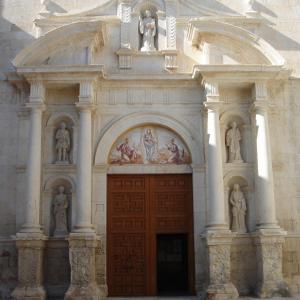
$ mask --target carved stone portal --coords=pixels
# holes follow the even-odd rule
[[[66,128],[66,125],[63,121],[60,125],[60,127],[57,131],[55,136],[56,144],[56,150],[57,158],[56,163],[59,164],[69,164],[69,156],[71,145],[70,131]]]
[[[21,239],[17,240],[16,244],[18,249],[18,285],[12,294],[12,299],[17,300],[22,300],[26,299],[31,300],[42,300],[46,299],[46,295],[45,291],[43,287],[43,261],[45,242],[42,237],[41,238],[29,239]]]
[[[57,237],[62,237],[68,234],[68,212],[67,214],[69,204],[68,203],[67,195],[65,194],[65,190],[64,186],[60,186],[59,188],[59,192],[55,197],[53,201],[53,211],[54,221],[55,227],[53,235]]]
[[[246,233],[247,232],[246,221],[246,217],[247,207],[245,198],[243,193],[240,188],[240,184],[234,184],[233,190],[232,191],[230,195],[229,201],[231,206],[232,219],[231,224],[231,230],[234,232],[242,233]]]
[[[146,10],[144,18],[141,17],[139,24],[139,30],[142,36],[142,44],[141,51],[144,52],[155,51],[157,50],[155,46],[155,37],[157,33],[156,22],[154,18],[152,16],[150,10]]]
[[[78,234],[71,234],[69,238],[69,244],[71,272],[71,284],[65,296],[65,300],[98,300],[102,299],[106,297],[106,293],[100,290],[96,282],[96,274],[95,263],[96,261],[95,252],[97,245],[97,241],[95,236],[85,236]]]
[[[228,162],[231,163],[242,163],[243,161],[241,154],[240,143],[242,139],[242,137],[239,129],[236,122],[232,122],[231,127],[232,128],[228,130],[226,134],[226,145],[228,148]]]

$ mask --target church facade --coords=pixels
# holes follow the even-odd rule
[[[29,300],[57,299],[98,300],[109,297],[194,296],[200,299],[236,299],[240,296],[255,296],[259,298],[285,297],[300,294],[300,175],[298,166],[300,138],[298,131],[300,107],[297,101],[300,93],[300,4],[295,1],[179,0],[68,0],[39,1],[3,0],[0,4],[0,165],[0,299]]]

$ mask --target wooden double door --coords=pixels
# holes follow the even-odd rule
[[[107,244],[108,286],[109,296],[151,296],[160,294],[169,295],[194,294],[194,261],[192,175],[112,175],[108,177],[108,221]]]

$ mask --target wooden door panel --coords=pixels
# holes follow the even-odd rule
[[[129,296],[133,295],[142,296],[146,293],[146,263],[145,234],[125,234],[113,234],[111,238],[113,243],[111,245],[113,254],[110,258],[112,262],[111,274],[110,278],[113,287],[110,291],[112,295],[120,295]]]
[[[156,295],[156,246],[157,234],[178,233],[189,234],[189,249],[193,249],[192,196],[192,181],[190,175],[113,175],[108,177],[108,236],[107,240],[108,268],[108,287],[110,296],[147,296]],[[193,282],[193,271],[191,266],[191,278],[189,282]]]

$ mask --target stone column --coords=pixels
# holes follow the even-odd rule
[[[253,89],[254,101],[252,109],[253,115],[253,119],[255,126],[254,130],[256,155],[256,161],[255,184],[257,220],[257,230],[255,234],[256,253],[258,265],[258,280],[256,290],[257,297],[268,298],[277,295],[288,296],[290,293],[287,284],[283,281],[282,268],[282,249],[284,241],[285,232],[278,226],[276,216],[276,207],[274,193],[272,162],[268,116],[268,103],[267,82],[256,82]]]
[[[74,227],[74,231],[70,234],[68,239],[69,243],[69,247],[71,271],[71,284],[65,296],[65,300],[99,300],[106,295],[101,291],[96,283],[95,252],[97,245],[97,239],[95,231],[92,225],[92,134],[92,112],[94,108],[93,93],[93,81],[85,81],[80,84],[80,94],[77,106],[80,115],[77,167],[77,182],[76,223]]]
[[[205,83],[207,101],[204,104],[207,109],[208,114],[207,117],[207,132],[208,138],[207,161],[207,181],[208,213],[208,222],[207,227],[213,229],[226,229],[225,212],[224,190],[223,177],[222,150],[220,130],[219,111],[222,104],[219,100],[219,96],[218,85],[214,83]]]
[[[208,216],[206,234],[205,234],[208,256],[208,260],[209,284],[206,292],[208,300],[233,300],[238,298],[238,293],[235,287],[230,281],[230,253],[232,237],[230,232],[226,223],[223,176],[222,150],[220,130],[219,113],[221,105],[219,98],[218,83],[205,83],[207,102],[204,103],[208,111],[207,122],[208,145],[207,154],[207,188]]]
[[[25,222],[17,236],[16,245],[18,249],[18,285],[12,294],[12,298],[18,300],[24,299],[33,300],[41,300],[46,298],[44,289],[42,285],[43,281],[43,253],[45,238],[41,230],[40,217],[41,162],[42,136],[42,115],[44,108],[44,104],[45,89],[42,81],[35,81],[31,83],[30,98],[27,107],[31,109],[30,120],[29,155],[27,163],[27,188],[25,197],[26,203],[24,214],[25,214]]]
[[[273,229],[278,228],[276,216],[276,209],[274,193],[273,175],[271,150],[269,133],[268,114],[268,109],[267,90],[266,83],[262,82],[255,83],[254,94],[255,100],[252,109],[255,127],[255,131],[256,163],[256,172],[255,181],[257,205],[257,227],[265,229],[268,228]]]
[[[79,131],[78,152],[77,163],[77,214],[75,228],[77,232],[89,232],[93,233],[94,231],[93,227],[91,223],[91,198],[92,176],[92,112],[93,108],[94,108],[92,104],[87,104],[77,103],[77,107],[79,110],[80,117],[79,120],[80,124]]]

